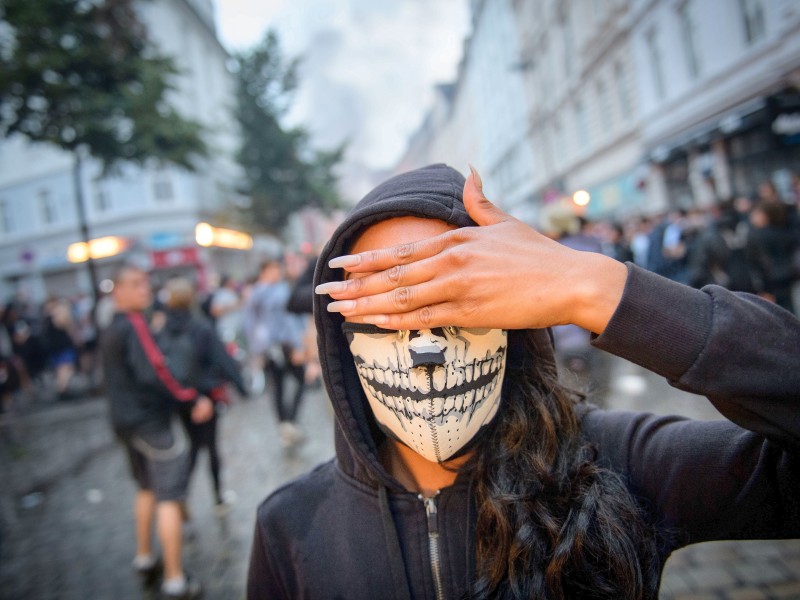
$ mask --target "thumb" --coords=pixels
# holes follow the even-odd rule
[[[463,191],[463,201],[468,214],[479,226],[491,225],[509,220],[511,217],[490,202],[484,195],[482,189],[482,182],[480,176],[472,165],[470,165],[470,174],[466,180]]]

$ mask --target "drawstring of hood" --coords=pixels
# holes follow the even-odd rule
[[[378,489],[379,503],[383,527],[389,559],[393,584],[397,600],[412,600],[405,571],[405,564],[395,523],[388,500],[388,492],[386,486],[381,485]]]

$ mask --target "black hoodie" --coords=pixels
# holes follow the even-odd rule
[[[675,386],[706,395],[732,421],[698,422],[682,418],[588,409],[580,416],[586,438],[597,447],[600,463],[621,473],[654,525],[670,533],[671,545],[661,549],[662,564],[678,546],[709,539],[798,536],[800,530],[800,469],[792,451],[800,439],[800,325],[790,314],[752,296],[737,296],[717,286],[695,291],[629,265],[629,276],[623,298],[605,333],[593,341],[597,346],[630,359],[669,378]],[[459,475],[454,485],[441,490],[433,505],[405,489],[382,467],[377,450],[383,436],[370,414],[341,325],[342,315],[326,312],[327,296],[316,296],[314,307],[324,381],[336,416],[336,458],[274,492],[259,506],[248,580],[248,599],[454,599],[463,597],[474,575],[474,529],[476,512],[467,475]],[[341,280],[344,272],[327,268],[328,260],[346,253],[362,229],[376,222],[398,216],[432,217],[460,227],[474,226],[462,203],[463,176],[446,166],[436,165],[391,178],[366,196],[337,230],[319,258],[314,284]],[[546,330],[509,331],[509,360],[520,336],[532,337],[537,355],[524,358],[554,365],[550,336]]]

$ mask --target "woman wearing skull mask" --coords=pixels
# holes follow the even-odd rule
[[[248,583],[249,598],[656,598],[662,566],[672,551],[682,545],[711,539],[797,536],[800,532],[797,402],[799,385],[797,370],[800,325],[789,315],[755,299],[735,296],[720,289],[692,290],[598,255],[583,255],[548,241],[502,213],[483,198],[476,174],[466,181],[452,169],[437,165],[395,177],[369,193],[338,229],[321,256],[315,280],[320,286],[314,303],[324,378],[336,415],[337,459],[272,494],[259,509]],[[705,394],[734,422],[704,422],[598,410],[558,385],[547,326],[573,322],[599,334],[594,343],[667,376],[675,385]],[[735,347],[726,341],[737,326],[749,334]]]

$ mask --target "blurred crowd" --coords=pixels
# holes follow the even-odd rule
[[[620,221],[590,221],[577,215],[571,207],[557,203],[543,207],[539,229],[553,239],[576,250],[602,253],[621,261],[629,261],[673,280],[699,288],[712,283],[736,291],[756,294],[796,314],[800,314],[800,179],[794,176],[791,197],[781,198],[772,182],[761,183],[755,196],[720,200],[708,208],[677,209],[649,217],[636,216]],[[570,384],[590,394],[595,402],[602,404],[609,390],[611,381],[609,356],[590,346],[590,333],[573,325],[554,328],[557,356],[562,373]]]
[[[192,287],[192,312],[210,322],[229,354],[238,363],[250,394],[261,394],[270,378],[275,387],[275,400],[281,426],[281,437],[286,446],[296,443],[303,437],[296,424],[296,417],[306,386],[316,384],[319,374],[311,314],[311,282],[315,259],[303,255],[287,254],[282,257],[264,261],[258,273],[245,281],[223,276],[213,289],[203,294]],[[88,296],[53,298],[38,307],[20,295],[0,308],[0,392],[3,413],[10,412],[15,402],[39,398],[66,400],[84,397],[99,390],[102,380],[102,365],[97,356],[98,335],[111,321],[114,311],[112,295],[108,292],[99,299],[96,309],[92,311],[93,299]],[[170,280],[154,294],[149,319],[154,334],[158,335],[169,323],[169,288],[176,280]],[[284,394],[284,387],[293,393]]]
[[[53,395],[62,400],[80,396],[97,386],[96,360],[97,330],[92,315],[93,299],[88,296],[80,296],[72,298],[53,298],[40,305],[33,304],[20,295],[0,308],[0,396],[3,412],[9,410],[15,392],[22,391],[28,396]]]
[[[540,231],[577,250],[600,252],[622,261],[629,261],[673,280],[696,287],[714,283],[736,291],[755,293],[797,314],[800,283],[800,180],[795,176],[791,197],[780,197],[772,182],[761,183],[755,196],[724,199],[705,209],[677,209],[653,216],[633,216],[620,221],[584,219],[568,206],[557,203],[543,207],[541,214]],[[212,322],[221,341],[240,365],[249,392],[260,395],[268,384],[273,386],[282,442],[289,447],[303,438],[296,419],[305,389],[319,380],[319,371],[311,312],[313,256],[286,253],[283,257],[264,261],[258,273],[242,281],[224,275],[208,293],[196,292],[195,311]],[[19,296],[0,308],[0,391],[3,412],[9,411],[15,398],[45,395],[63,400],[83,396],[97,389],[101,380],[96,352],[98,331],[110,322],[114,307],[109,294],[102,297],[93,315],[91,297],[52,298],[39,307]],[[558,353],[565,370],[592,380],[595,391],[607,389],[609,374],[602,355],[591,351],[588,333],[569,325],[556,331]],[[156,293],[150,319],[156,333],[165,323],[165,289]]]

